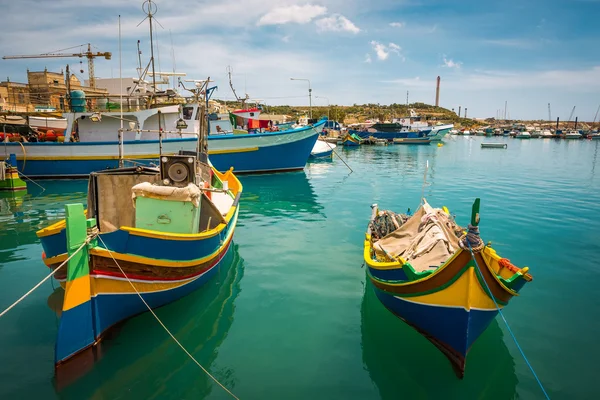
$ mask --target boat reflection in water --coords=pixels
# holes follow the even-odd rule
[[[323,217],[322,213],[323,207],[317,200],[317,196],[304,171],[299,171],[282,174],[277,174],[246,176],[239,177],[245,189],[240,200],[240,218],[237,226],[243,226],[249,224],[257,218],[266,217],[282,217],[287,216],[309,221],[314,219],[313,215],[320,215],[319,219]]]
[[[81,202],[85,201],[87,189],[87,181],[42,181],[43,189],[33,183],[29,182],[27,191],[7,192],[0,192],[0,250],[3,254],[3,262],[17,261],[15,254],[22,250],[22,246],[38,243],[38,239],[35,232],[43,226],[64,218],[64,204],[68,202]],[[17,259],[26,260],[22,257]]]
[[[89,367],[89,372],[74,381],[72,376],[57,376],[56,385],[61,398],[117,398],[126,393],[128,398],[206,398],[213,390],[221,390],[173,341],[149,312],[128,320],[111,330],[111,334],[102,340],[94,365]],[[235,302],[240,290],[240,282],[244,274],[244,261],[239,255],[237,246],[234,242],[224,258],[216,275],[200,289],[175,302],[159,308],[155,312],[171,332],[194,357],[220,382],[229,388],[233,388],[235,379],[234,371],[226,367],[214,365],[221,345],[225,339],[234,321]],[[53,294],[49,300],[53,307],[62,306],[54,301],[62,299],[62,293]],[[170,384],[178,381],[182,384]]]
[[[515,363],[504,341],[503,333],[495,319],[473,346],[469,356],[469,372],[463,380],[457,380],[444,355],[416,331],[393,316],[378,300],[370,282],[366,282],[361,308],[361,324],[363,364],[368,371],[371,379],[378,388],[381,399],[415,398],[452,399],[490,398],[507,399],[516,397],[517,377],[515,373]]]

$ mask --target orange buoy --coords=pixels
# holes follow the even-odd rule
[[[207,197],[212,200],[212,192],[210,191],[205,191]],[[206,181],[205,181],[203,185],[204,188],[210,188],[210,183]]]

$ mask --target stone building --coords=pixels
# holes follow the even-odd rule
[[[55,108],[57,110],[62,110],[67,111],[67,87],[64,74],[60,73],[50,72],[46,68],[44,71],[36,72],[27,71],[31,102],[38,106],[43,106]],[[109,92],[105,89],[93,88],[82,85],[81,81],[75,75],[71,74],[70,79],[70,91],[81,90],[85,93],[87,99],[88,108],[94,108],[96,103],[96,99],[106,97]]]
[[[7,81],[0,82],[0,111],[23,112],[33,111],[33,107],[31,103],[28,85],[23,83],[18,83],[7,80]]]

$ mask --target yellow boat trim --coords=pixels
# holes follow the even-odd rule
[[[47,227],[37,231],[36,234],[39,238],[53,235],[58,233],[66,227],[66,221],[63,219]],[[85,209],[84,213],[87,217],[87,209]]]
[[[50,257],[43,259],[44,263],[48,266],[55,264],[61,263],[67,259],[67,254],[65,253],[52,257]]]
[[[260,149],[257,147],[252,147],[250,148],[233,149],[229,150],[209,150],[208,155],[214,154],[220,154],[237,153],[248,152],[257,151]]]
[[[92,276],[93,280],[93,291],[92,295],[96,296],[100,294],[132,294],[136,293],[129,283],[125,278],[115,279],[111,277],[99,276]],[[180,281],[140,282],[133,280],[131,281],[139,293],[146,293],[162,291],[173,289],[189,283],[199,277],[195,277]]]
[[[175,268],[191,267],[208,262],[217,257],[218,255],[223,249],[227,240],[225,240],[223,245],[219,246],[216,251],[202,258],[189,261],[176,261],[157,259],[119,253],[114,251],[110,252],[108,250],[98,247],[91,249],[90,254],[112,259],[111,255],[118,260],[151,265],[153,266]]]
[[[184,234],[168,233],[144,229],[124,226],[119,229],[127,232],[132,235],[166,240],[183,241],[192,241],[210,238],[216,236],[226,228],[237,207],[232,207],[225,218],[227,222],[218,225],[212,229],[201,233],[193,234]]]
[[[473,308],[481,310],[496,310],[495,304],[482,287],[477,277],[477,272],[472,268],[468,268],[454,283],[440,291],[420,296],[414,296],[403,298],[405,300],[433,306],[460,307],[469,310]]]
[[[90,282],[90,278],[89,274],[84,276],[79,277],[71,281],[67,281],[66,284],[64,300],[63,307],[63,312],[76,307],[90,300],[91,290]]]

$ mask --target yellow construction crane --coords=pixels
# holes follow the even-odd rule
[[[88,59],[88,63],[89,83],[91,88],[96,88],[94,72],[94,64],[93,59],[97,57],[103,57],[108,60],[110,60],[112,55],[110,52],[97,52],[95,53],[91,51],[91,44],[87,43],[87,52],[73,53],[48,53],[36,55],[25,55],[5,56],[1,58],[6,60],[13,59],[19,59],[42,58],[67,57],[77,57],[81,58],[85,57]]]

